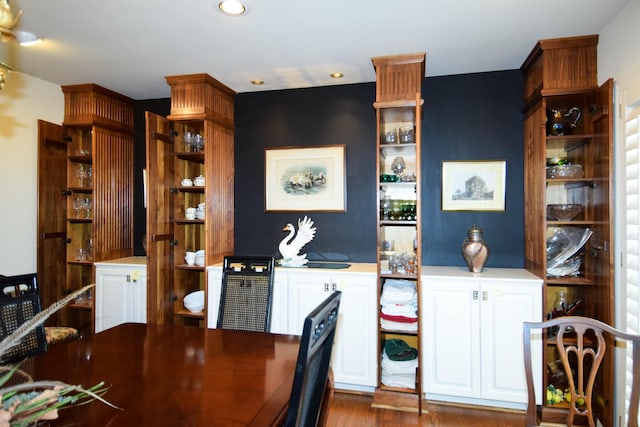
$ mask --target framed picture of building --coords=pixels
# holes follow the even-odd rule
[[[496,160],[494,161],[442,161],[442,211],[505,211],[506,165],[506,160]]]

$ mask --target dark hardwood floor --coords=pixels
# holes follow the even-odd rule
[[[328,425],[344,427],[440,427],[524,427],[524,413],[512,411],[497,411],[446,405],[439,405],[429,402],[425,403],[427,412],[420,416],[414,413],[375,408],[371,408],[372,397],[367,395],[352,394],[335,392],[329,412]]]

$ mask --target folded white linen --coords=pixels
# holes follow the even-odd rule
[[[413,318],[417,318],[417,306],[410,304],[385,304],[381,306],[381,311],[385,314],[390,315],[403,316]]]
[[[383,385],[390,387],[397,387],[402,388],[415,389],[415,375],[389,375],[381,374],[381,381]]]
[[[383,329],[396,331],[413,332],[417,331],[417,322],[410,323],[402,322],[397,322],[384,319],[381,318],[380,321],[381,326]]]
[[[404,361],[394,361],[390,359],[384,351],[383,352],[381,363],[382,373],[389,375],[414,374],[415,375],[416,368],[418,367],[418,358]]]
[[[389,279],[385,281],[382,291],[381,298],[381,303],[403,303],[417,299],[416,284],[410,281],[394,279]]]

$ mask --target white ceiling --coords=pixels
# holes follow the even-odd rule
[[[540,39],[601,33],[603,27],[628,4],[630,0],[247,0],[249,14],[239,18],[227,17],[218,12],[216,0],[10,0],[13,11],[24,10],[18,29],[33,32],[44,38],[44,42],[34,47],[21,47],[16,44],[0,43],[0,59],[22,72],[58,84],[96,83],[135,99],[165,98],[171,95],[164,76],[207,72],[239,93],[376,81],[370,57],[423,51],[427,53],[426,76],[435,76],[519,68],[534,45]],[[336,70],[345,74],[342,80],[334,80],[328,75]],[[264,79],[264,86],[252,86],[251,79]]]

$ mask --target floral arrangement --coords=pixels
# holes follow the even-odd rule
[[[34,425],[41,421],[58,419],[58,409],[72,405],[81,405],[94,400],[98,400],[112,407],[117,408],[101,397],[108,390],[103,381],[85,390],[82,386],[71,385],[58,381],[33,381],[29,374],[19,369],[19,364],[15,366],[0,366],[0,427],[20,427]],[[10,335],[0,342],[0,356],[16,344],[34,328],[40,325],[53,314],[77,296],[95,285],[88,285],[77,291],[72,293],[39,313],[31,319],[23,324]],[[23,381],[16,381],[16,377],[21,377]],[[6,385],[12,380],[13,385]]]

